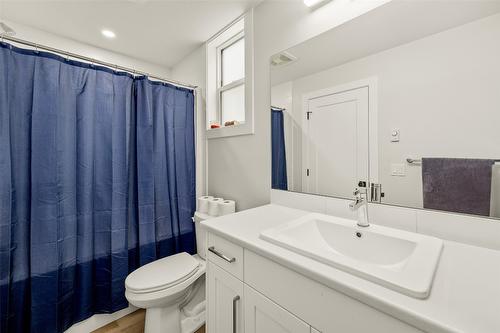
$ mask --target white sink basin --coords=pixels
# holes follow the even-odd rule
[[[434,276],[440,256],[443,244],[442,239],[375,225],[364,228],[356,226],[356,221],[314,213],[264,231],[260,234],[261,238],[292,251],[311,258],[410,296],[418,298],[427,298],[430,292]]]

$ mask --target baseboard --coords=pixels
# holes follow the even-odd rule
[[[112,322],[133,312],[138,309],[136,307],[129,305],[129,307],[113,313],[111,314],[97,314],[85,320],[75,324],[65,331],[65,333],[88,333],[93,331]]]

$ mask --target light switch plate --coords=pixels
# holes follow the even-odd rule
[[[394,176],[406,176],[406,168],[405,164],[399,163],[392,163],[391,166],[391,175]]]

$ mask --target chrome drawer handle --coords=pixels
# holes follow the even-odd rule
[[[208,248],[208,250],[224,260],[230,263],[232,263],[236,261],[236,258],[231,258],[225,255],[218,251],[212,246]]]
[[[239,297],[238,295],[233,298],[233,318],[233,333],[236,333],[237,331],[237,321],[236,323],[237,317],[236,319],[237,315],[236,303],[239,299],[240,301],[240,295]]]

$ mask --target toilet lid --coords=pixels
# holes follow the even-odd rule
[[[125,283],[126,288],[131,291],[138,293],[146,293],[165,289],[180,283],[195,274],[199,266],[199,262],[186,252],[182,252],[147,264],[137,269],[127,276]]]

